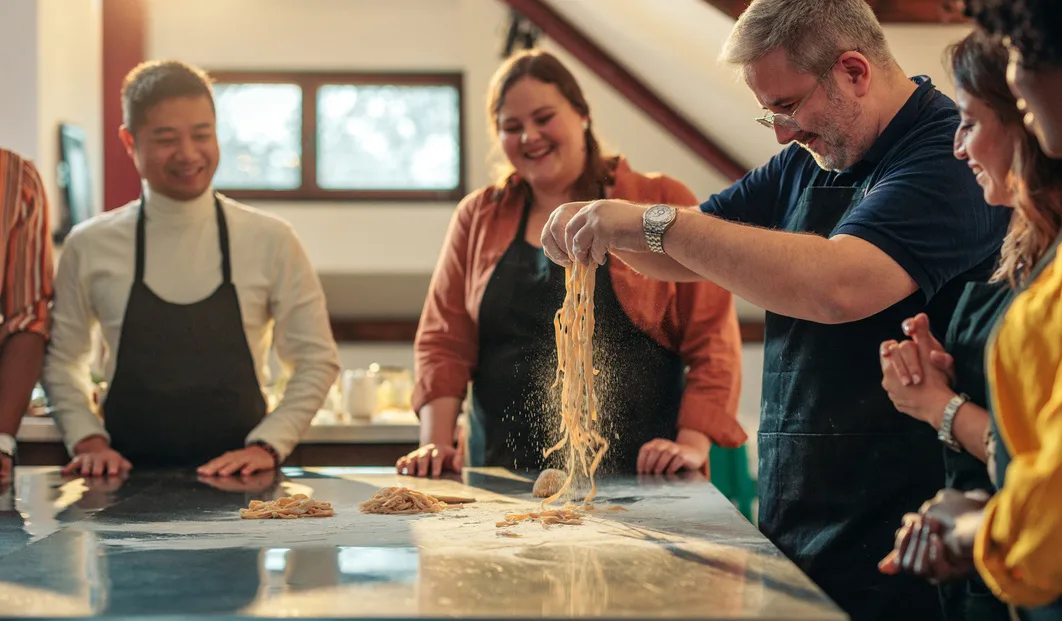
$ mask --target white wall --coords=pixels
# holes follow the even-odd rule
[[[38,115],[38,79],[37,75],[38,59],[37,0],[3,0],[0,5],[0,90],[3,94],[0,98],[0,146],[17,152],[27,159],[36,159],[38,151],[37,119]]]
[[[38,132],[38,163],[41,176],[50,198],[54,216],[62,202],[57,183],[56,167],[59,161],[59,124],[72,122],[85,130],[87,154],[90,164],[96,210],[102,209],[103,184],[102,97],[102,0],[38,0],[39,81]]]
[[[102,202],[102,116],[101,83],[102,73],[101,0],[3,0],[0,5],[0,93],[0,146],[14,150],[35,163],[39,171],[52,207],[52,222],[57,224],[61,201],[56,179],[56,169],[59,159],[59,124],[65,122],[77,123],[85,130],[97,205]]]

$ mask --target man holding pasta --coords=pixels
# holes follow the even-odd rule
[[[924,77],[909,79],[893,58],[872,10],[861,0],[754,0],[735,26],[724,49],[724,60],[738,67],[766,114],[756,121],[773,129],[780,144],[794,143],[729,188],[708,199],[698,210],[609,200],[563,205],[552,213],[541,238],[548,257],[561,264],[599,262],[611,251],[642,273],[665,281],[712,281],[767,310],[759,453],[760,529],[855,619],[939,619],[936,591],[929,584],[879,575],[876,562],[891,549],[895,523],[943,485],[942,451],[935,432],[896,411],[880,387],[877,344],[895,337],[903,319],[924,311],[944,326],[966,281],[988,278],[1008,222],[1004,211],[986,206],[972,171],[950,154],[958,117],[955,106]]]

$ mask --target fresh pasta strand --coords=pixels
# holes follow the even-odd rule
[[[567,477],[556,493],[544,500],[542,504],[549,504],[562,497],[570,488],[577,468],[590,480],[591,489],[584,502],[589,503],[596,494],[595,473],[608,447],[608,441],[593,428],[598,416],[594,379],[597,373],[593,365],[594,301],[597,265],[576,263],[566,269],[566,297],[554,320],[557,346],[558,362],[553,389],[560,388],[562,437],[558,443],[544,451],[544,458],[567,446],[568,450]]]
[[[245,519],[291,519],[321,517],[330,517],[334,515],[334,511],[330,503],[317,501],[304,494],[295,494],[294,496],[281,498],[269,501],[251,500],[247,509],[240,509],[240,518]]]
[[[554,525],[579,525],[583,524],[582,518],[584,514],[576,508],[568,506],[558,509],[544,510],[539,512],[519,513],[506,514],[504,521],[495,522],[497,528],[513,526],[523,521],[537,521],[545,528]]]
[[[436,513],[440,512],[450,506],[430,495],[404,487],[390,487],[378,490],[369,500],[360,504],[359,508],[362,513],[389,514],[403,514]]]

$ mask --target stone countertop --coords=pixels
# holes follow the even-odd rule
[[[201,619],[276,617],[562,619],[789,619],[839,621],[847,618],[824,594],[731,506],[708,481],[695,474],[672,477],[601,479],[596,507],[583,525],[544,527],[527,521],[509,529],[494,526],[506,513],[533,510],[539,502],[531,496],[532,479],[499,469],[466,469],[461,477],[422,481],[397,476],[392,469],[355,468],[289,469],[257,475],[248,481],[198,479],[193,473],[134,471],[127,480],[62,479],[55,468],[19,467],[12,487],[0,490],[0,616],[132,618],[146,615]],[[475,497],[477,502],[433,514],[405,516],[362,515],[356,507],[380,487],[404,484],[429,493]],[[332,518],[288,520],[240,520],[237,510],[251,501],[302,492],[333,504],[337,514]]]

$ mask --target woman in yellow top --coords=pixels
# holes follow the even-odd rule
[[[986,369],[991,389],[991,405],[998,434],[995,459],[1000,490],[989,502],[955,493],[943,493],[924,507],[922,523],[900,531],[897,542],[902,555],[911,554],[920,572],[941,581],[952,577],[962,568],[964,558],[972,558],[982,578],[1000,598],[1019,607],[1020,618],[1035,621],[1062,621],[1062,254],[1058,253],[1062,226],[1062,192],[1034,192],[1028,187],[1018,187],[1024,201],[1036,204],[1042,217],[1029,223],[1038,231],[1055,239],[998,325],[987,350]],[[1055,0],[1012,0],[986,3],[986,8],[975,6],[972,12],[984,29],[1009,37],[1011,57],[1007,80],[1021,100],[1018,106],[1027,112],[1025,121],[1047,155],[1062,158],[1062,113],[1057,102],[1062,98],[1062,4]]]

